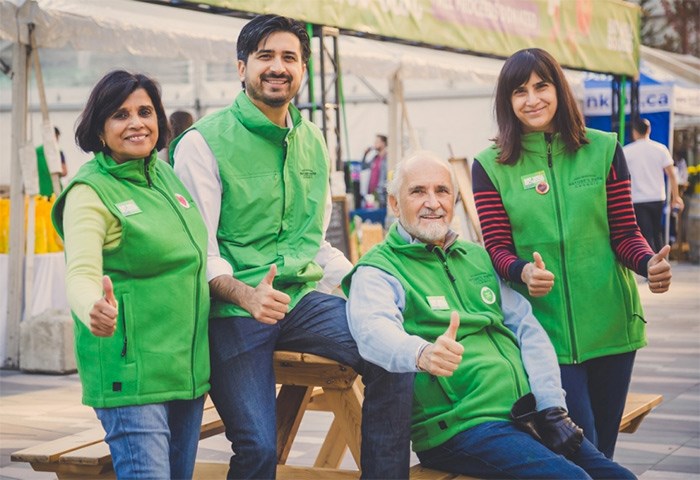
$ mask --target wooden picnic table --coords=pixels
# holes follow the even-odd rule
[[[274,357],[275,372],[278,385],[277,405],[278,455],[278,479],[358,479],[360,471],[338,469],[348,448],[356,464],[360,464],[362,386],[356,372],[349,367],[324,357],[305,353],[277,351]],[[59,479],[115,478],[108,446],[104,441],[104,431],[99,427],[93,429],[47,442],[13,453],[10,460],[17,462],[29,462],[35,471],[54,472]],[[303,416],[307,410],[331,411],[334,415],[334,419],[312,467],[285,465]],[[620,427],[620,432],[633,433],[647,414],[664,400],[661,395],[629,393]],[[224,432],[224,426],[211,402],[208,398],[204,408],[200,440]],[[228,467],[228,462],[196,462],[194,479],[225,478]],[[411,468],[410,479],[415,480],[466,480],[471,478],[429,469],[416,465]]]

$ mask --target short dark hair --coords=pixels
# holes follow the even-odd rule
[[[377,138],[379,138],[383,142],[385,146],[388,146],[388,137],[385,135],[381,134],[377,134]]]
[[[103,132],[106,121],[124,102],[135,90],[142,88],[147,92],[154,107],[157,116],[158,130],[158,138],[155,146],[156,150],[162,149],[167,143],[169,136],[168,120],[162,102],[159,84],[154,80],[140,73],[132,73],[122,70],[115,70],[108,73],[95,85],[79,118],[75,136],[76,142],[81,149],[86,152],[102,152],[109,153],[109,147],[102,143],[100,136]]]
[[[646,136],[650,132],[651,126],[650,121],[642,117],[638,117],[633,120],[632,125],[633,130],[642,136]]]
[[[279,32],[288,32],[293,34],[299,39],[301,47],[302,62],[306,64],[311,56],[310,44],[310,40],[304,24],[294,19],[278,15],[269,14],[256,16],[241,29],[237,42],[237,59],[246,63],[249,55],[257,50],[260,43],[268,38],[272,33]]]
[[[182,110],[178,110],[171,113],[169,119],[172,136],[174,138],[178,136],[187,129],[194,123],[194,119],[191,113]]]
[[[515,89],[528,81],[534,71],[542,80],[552,83],[557,92],[557,109],[553,119],[554,129],[561,137],[570,152],[574,152],[587,143],[585,124],[573,93],[559,64],[547,51],[537,48],[531,48],[518,51],[506,60],[499,75],[496,91],[495,109],[498,131],[495,141],[500,150],[499,163],[515,164],[520,158],[522,126],[512,107],[512,95]]]

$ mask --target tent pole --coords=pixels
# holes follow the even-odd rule
[[[397,121],[398,117],[399,101],[398,97],[401,83],[398,71],[390,78],[388,112],[389,117],[388,134],[388,167],[390,171],[394,171],[396,166],[399,161],[399,151],[401,140],[399,137],[399,126]]]
[[[625,123],[626,89],[627,79],[626,75],[621,75],[620,78],[619,105],[618,111],[619,119],[619,124],[618,139],[620,144],[624,145],[625,141]]]
[[[27,143],[28,69],[29,46],[18,41],[13,47],[13,66],[11,127],[12,131],[10,181],[10,214],[8,284],[8,303],[6,333],[6,344],[5,357],[2,361],[2,368],[19,368],[19,356],[20,324],[23,308],[24,248],[26,235],[24,227],[25,217],[21,151],[23,146]]]

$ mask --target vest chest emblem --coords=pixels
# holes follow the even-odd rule
[[[126,201],[114,204],[118,210],[125,216],[129,216],[137,214],[142,212],[142,211],[135,202],[135,201],[131,199]]]
[[[176,193],[175,196],[179,203],[185,208],[190,208],[190,205],[186,198],[182,195],[178,193]]]
[[[483,286],[480,293],[481,297],[481,298],[484,302],[485,303],[489,305],[493,304],[496,300],[496,296],[492,289],[486,286]]]

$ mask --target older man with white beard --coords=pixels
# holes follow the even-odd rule
[[[455,200],[454,183],[449,164],[430,152],[421,151],[401,162],[388,188],[389,204],[398,219],[382,242],[361,258],[356,267],[342,282],[349,299],[347,305],[350,329],[364,358],[392,372],[415,372],[412,420],[412,444],[423,466],[485,478],[635,478],[632,473],[603,456],[568,417],[556,356],[547,335],[532,314],[529,302],[498,279],[486,251],[481,246],[459,240],[450,228]]]

